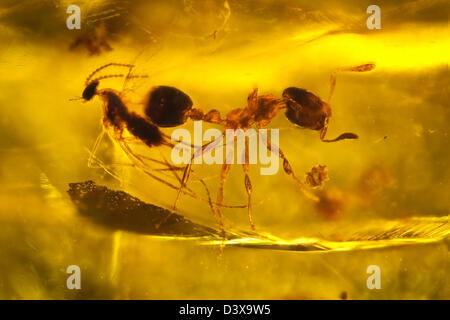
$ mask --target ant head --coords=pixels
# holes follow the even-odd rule
[[[152,89],[152,90],[149,94],[145,109],[145,113],[153,123],[161,127],[172,127],[180,125],[186,122],[190,110],[192,109],[193,103],[188,95],[176,88],[168,86],[159,86]]]
[[[285,114],[289,121],[299,126],[314,130],[320,130],[324,128],[327,120],[331,115],[331,110],[328,104],[320,99],[320,98],[304,89],[293,87],[289,87],[283,91],[283,97],[286,101],[286,112]]]
[[[93,97],[97,92],[97,86],[99,85],[99,81],[97,80],[96,80],[89,83],[84,90],[82,94],[82,98],[87,101],[92,99]]]
[[[284,90],[283,95],[286,105],[286,117],[293,123],[302,127],[314,130],[320,131],[320,137],[323,142],[334,142],[346,139],[358,139],[358,135],[348,132],[342,134],[333,140],[325,139],[325,135],[327,131],[329,118],[331,115],[331,109],[329,105],[318,97],[306,90],[294,87],[291,87]]]

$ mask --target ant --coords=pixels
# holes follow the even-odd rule
[[[109,133],[112,139],[117,142],[132,162],[132,166],[136,166],[142,170],[151,177],[175,190],[180,190],[177,186],[151,172],[145,160],[156,162],[164,166],[162,169],[150,169],[158,171],[168,170],[173,172],[184,168],[173,166],[167,162],[135,154],[128,145],[124,135],[125,130],[138,140],[150,148],[162,146],[172,147],[176,145],[160,129],[160,127],[174,127],[185,123],[194,104],[189,96],[177,88],[166,86],[156,86],[148,94],[145,105],[145,118],[129,110],[122,100],[119,92],[113,89],[98,89],[101,80],[111,78],[126,77],[126,80],[133,78],[145,77],[147,76],[131,75],[134,64],[109,63],[98,68],[89,75],[85,82],[85,87],[81,99],[85,102],[92,100],[97,95],[103,102],[103,118],[102,122],[103,128],[102,132],[96,140],[88,162],[88,167],[92,165],[98,146],[105,132]],[[183,192],[192,197],[207,203],[214,213],[213,206],[217,205],[212,202],[208,189],[203,180],[199,179],[207,191],[208,199],[204,199],[192,190],[188,188]],[[106,75],[94,78],[101,70],[112,66],[128,68],[128,74],[118,74]],[[221,203],[221,206],[232,208],[245,208],[241,205],[228,206]],[[180,184],[181,179],[174,173]],[[102,168],[111,174],[103,165]]]
[[[334,142],[346,139],[357,139],[358,135],[348,132],[344,133],[333,139],[325,139],[331,114],[330,101],[336,85],[336,75],[341,72],[366,72],[375,68],[375,64],[370,63],[353,67],[338,69],[332,72],[330,80],[330,93],[326,102],[316,95],[304,89],[293,87],[285,88],[280,99],[270,94],[258,96],[257,87],[248,97],[246,108],[239,108],[229,111],[223,120],[219,111],[214,109],[205,114],[201,109],[191,108],[188,116],[194,120],[202,120],[207,122],[221,125],[228,129],[241,129],[246,130],[254,126],[258,129],[267,126],[280,110],[285,109],[285,116],[290,122],[303,128],[319,131],[321,142]],[[269,152],[277,151],[279,158],[283,160],[283,169],[297,184],[306,197],[318,203],[320,198],[306,190],[305,186],[294,173],[290,164],[283,152],[276,146],[272,146],[268,139],[266,145]],[[248,144],[245,148],[245,161],[243,168],[245,178],[244,183],[248,199],[248,217],[251,228],[255,230],[252,215],[252,207],[251,200],[253,189],[249,175],[248,152]],[[230,170],[230,164],[225,163],[222,166],[215,210],[217,215],[222,219],[221,209],[224,198],[224,184]],[[186,186],[192,167],[192,160],[185,169],[174,207],[176,207],[181,193]],[[202,155],[211,142],[202,147]],[[224,134],[218,139],[223,139]],[[181,106],[175,110],[181,110]],[[313,186],[310,182],[306,184]]]

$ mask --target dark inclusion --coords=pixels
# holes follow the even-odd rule
[[[161,127],[174,127],[182,124],[186,122],[188,112],[192,109],[193,103],[189,96],[180,90],[176,88],[168,86],[158,86],[151,91],[145,110],[145,114],[152,120],[152,122]]]
[[[82,215],[103,226],[111,229],[129,231],[149,235],[165,235],[185,237],[204,237],[223,238],[221,232],[205,226],[194,223],[180,215],[171,212],[163,208],[150,204],[148,204],[122,191],[117,191],[111,190],[106,187],[97,185],[92,181],[77,183],[70,183],[68,193],[72,200]],[[157,226],[165,219],[167,220],[157,228]]]

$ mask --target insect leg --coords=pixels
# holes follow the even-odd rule
[[[199,178],[199,180],[205,189],[206,193],[207,193],[208,201],[209,206],[212,212],[214,217],[216,217],[214,207],[212,201],[211,195],[209,189],[203,179]],[[171,213],[161,220],[156,226],[157,229],[168,220],[173,213],[173,211],[171,211]],[[179,182],[181,183],[181,179],[178,175],[174,170],[172,170],[173,174],[178,181]],[[162,156],[168,167],[170,164],[164,156]],[[219,223],[220,225],[220,220]]]
[[[178,191],[177,198],[182,193],[186,194],[205,203],[209,204],[209,201],[205,199],[186,186],[187,178],[191,173],[192,169],[190,167],[188,175],[186,172],[187,168],[185,169],[181,185],[185,186],[183,188],[177,187],[171,183],[165,178],[159,177],[150,171],[158,171],[155,169],[153,169],[143,160],[147,157],[134,153],[128,145],[116,134],[113,138],[119,145],[125,153],[132,162],[134,166],[142,171],[150,177]],[[221,207],[232,208],[245,208],[247,205],[229,205],[221,204]],[[208,143],[203,146],[203,151],[212,143],[220,140],[215,140]],[[213,203],[213,205],[217,206],[217,203]],[[176,206],[173,207],[176,209]],[[183,180],[185,183],[183,184]]]
[[[194,152],[194,154],[191,158],[190,162],[187,165],[184,172],[183,176],[178,193],[177,194],[174,205],[174,209],[176,209],[176,207],[180,198],[181,194],[183,188],[185,188],[191,172],[192,170],[192,163],[194,159],[195,158],[199,156],[203,156],[204,152],[209,148],[213,147],[222,140],[225,133],[223,133],[220,137],[210,142],[209,142],[202,146],[200,152]]]
[[[119,166],[119,164],[111,164],[105,164],[88,150],[90,154],[92,159],[91,163],[90,168],[100,168],[104,170],[109,175],[123,184],[124,182],[121,178],[110,169],[112,167]],[[135,166],[132,164],[120,164],[121,165],[125,166],[126,165]]]
[[[104,136],[105,132],[104,128],[103,127],[101,132],[96,139],[96,140],[92,149],[90,152],[90,155],[88,161],[88,167],[91,168],[92,168],[92,163],[98,148],[98,147]]]
[[[220,180],[216,204],[217,202],[217,208],[216,206],[215,210],[219,218],[220,224],[222,231],[224,230],[223,221],[223,216],[221,210],[221,206],[223,205],[224,195],[224,184],[229,173],[231,166],[231,165],[226,163],[222,165],[221,172]]]
[[[285,156],[281,149],[278,148],[278,146],[272,146],[270,140],[269,142],[268,139],[266,144],[267,148],[270,152],[274,152],[277,148],[278,150],[278,154],[279,158],[283,160],[283,168],[286,174],[287,174],[295,181],[302,192],[307,198],[316,202],[319,201],[319,198],[308,191],[306,189],[302,182],[296,177],[289,162]]]
[[[248,214],[249,222],[251,226],[252,230],[256,230],[253,220],[252,215],[252,204],[251,200],[252,192],[253,191],[251,181],[249,175],[249,167],[248,140],[246,140],[245,147],[245,161],[243,165],[244,174],[245,174],[244,182],[246,190],[248,197],[248,206],[247,204],[248,210]]]

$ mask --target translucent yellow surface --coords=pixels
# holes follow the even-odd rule
[[[75,299],[79,298],[126,299],[339,299],[344,290],[350,299],[450,299],[448,276],[448,217],[450,204],[448,68],[449,38],[446,1],[380,2],[382,30],[367,30],[367,3],[356,1],[330,1],[319,3],[308,1],[78,1],[82,14],[82,31],[66,29],[66,8],[72,1],[2,1],[0,8],[0,299]],[[246,106],[248,94],[257,86],[260,94],[280,95],[289,86],[304,88],[324,99],[328,97],[330,73],[339,68],[375,62],[376,69],[368,73],[339,73],[331,107],[333,112],[328,132],[330,138],[345,132],[357,132],[359,139],[322,144],[317,132],[293,126],[281,112],[268,127],[280,129],[280,146],[300,179],[315,165],[327,165],[330,179],[322,190],[342,203],[342,210],[332,218],[316,210],[282,169],[274,176],[259,176],[259,166],[249,168],[253,185],[254,217],[258,232],[283,245],[309,239],[321,239],[331,246],[349,249],[326,252],[302,252],[227,245],[221,252],[220,243],[203,243],[183,239],[137,235],[131,232],[107,230],[80,216],[67,194],[69,183],[90,180],[113,189],[126,191],[146,202],[170,209],[177,193],[134,168],[120,166],[113,169],[120,181],[100,169],[87,168],[88,153],[101,130],[102,102],[96,97],[88,103],[73,99],[81,96],[86,78],[94,69],[109,62],[134,63],[136,74],[146,74],[149,78],[128,80],[124,89],[123,79],[102,80],[100,87],[122,91],[124,100],[132,111],[142,112],[143,102],[151,86],[173,85],[189,95],[198,109],[219,109],[224,116],[231,109]],[[395,241],[358,246],[345,242],[366,227],[382,231],[409,217],[444,219],[439,234],[424,233],[423,239],[396,246]],[[104,21],[112,50],[93,55],[82,45],[73,50],[68,49],[76,37],[93,35],[97,24]],[[218,228],[206,203],[184,196],[179,205],[179,213],[196,222]],[[225,187],[225,204],[242,204],[247,202],[241,165],[233,166]],[[96,155],[105,163],[125,163],[128,159],[112,141],[104,139]],[[224,209],[226,229],[249,231],[246,209]],[[205,179],[214,199],[219,185],[220,165],[196,165],[194,172]],[[73,264],[81,266],[82,290],[66,289],[66,267]],[[382,272],[382,290],[369,290],[366,286],[368,265],[379,265]],[[142,154],[170,157],[170,149],[152,150],[133,145]],[[202,186],[193,179],[189,185],[204,196]],[[115,68],[102,74],[124,72]],[[183,126],[192,130],[192,120]]]

